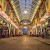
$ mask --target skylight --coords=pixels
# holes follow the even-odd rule
[[[19,0],[21,13],[23,17],[29,17],[31,8],[32,2],[32,0]],[[24,14],[25,11],[29,12],[26,14]]]

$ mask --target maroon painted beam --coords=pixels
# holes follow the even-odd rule
[[[33,20],[36,19],[38,16],[37,16],[37,12],[39,13],[39,11],[41,9],[41,6],[43,5],[44,2],[47,0],[42,0],[42,1],[36,13],[34,18],[33,18]],[[37,17],[36,16],[37,16]],[[32,22],[33,22],[33,21]]]
[[[11,3],[10,0],[6,0],[10,6],[13,14],[14,14],[15,18],[16,16],[16,15]]]

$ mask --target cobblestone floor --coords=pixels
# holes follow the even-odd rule
[[[48,45],[37,40],[33,37],[26,36],[22,36],[20,37],[14,37],[10,38],[0,39],[0,50],[50,50],[50,45]],[[38,38],[38,37],[37,36],[37,38]]]

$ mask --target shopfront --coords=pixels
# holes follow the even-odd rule
[[[5,20],[6,19],[1,16],[0,17],[0,37],[3,38],[8,37],[9,31],[9,26],[8,28],[9,23]]]
[[[50,13],[48,13],[50,12],[46,13],[42,19],[40,20],[42,25],[42,33],[46,38],[50,33]]]
[[[49,35],[50,35],[50,16],[47,20],[47,22],[46,29]]]

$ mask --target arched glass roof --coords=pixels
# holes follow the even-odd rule
[[[38,9],[41,2],[41,0],[11,0],[11,3],[15,12],[17,17],[19,20],[19,21],[27,19],[27,20],[32,21],[37,11],[37,9]]]

